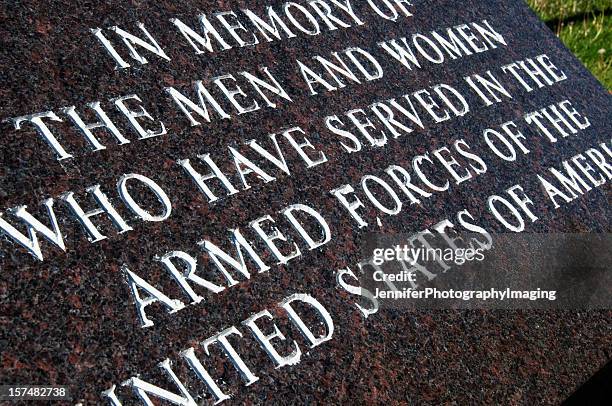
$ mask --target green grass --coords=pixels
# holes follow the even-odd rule
[[[600,81],[608,90],[612,90],[612,14],[612,0],[526,0],[529,4],[538,14],[556,33],[565,44],[585,65]]]

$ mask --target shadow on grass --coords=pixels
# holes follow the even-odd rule
[[[607,8],[603,10],[595,10],[587,11],[564,17],[559,17],[547,20],[544,21],[546,25],[554,31],[556,29],[562,24],[576,22],[580,22],[591,18],[595,15],[600,16],[602,15],[606,17],[612,15],[612,8]]]

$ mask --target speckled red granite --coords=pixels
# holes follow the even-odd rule
[[[1,123],[0,207],[4,210],[24,203],[33,208],[44,198],[99,183],[111,191],[119,174],[130,172],[149,174],[171,191],[175,210],[170,220],[156,224],[137,224],[134,232],[93,245],[85,240],[75,224],[69,224],[67,239],[72,250],[66,255],[55,249],[44,263],[38,263],[5,240],[0,245],[0,384],[63,384],[72,387],[75,403],[102,404],[101,391],[134,375],[164,383],[155,365],[167,357],[176,360],[180,351],[264,308],[269,308],[292,292],[310,292],[330,310],[336,324],[334,339],[309,352],[298,365],[276,370],[250,336],[236,345],[261,380],[246,389],[229,364],[217,361],[215,374],[234,397],[228,404],[558,404],[611,358],[610,311],[435,311],[410,313],[385,310],[364,320],[354,309],[351,298],[336,289],[334,270],[356,264],[364,236],[326,193],[333,187],[356,182],[372,168],[383,169],[381,162],[409,163],[412,156],[461,137],[478,144],[476,134],[488,123],[496,123],[567,98],[588,115],[594,125],[582,136],[554,147],[543,144],[517,164],[492,164],[486,176],[428,201],[426,208],[416,208],[385,224],[385,231],[403,233],[419,230],[464,208],[478,213],[486,196],[610,138],[611,97],[521,1],[426,1],[417,6],[414,18],[398,24],[369,19],[367,26],[263,45],[253,50],[235,50],[197,58],[168,22],[174,15],[195,23],[197,13],[250,7],[262,11],[262,4],[244,1],[47,1],[4,1],[0,6],[0,119],[126,94],[161,95],[167,85],[187,87],[191,81],[265,65],[274,69],[294,94],[303,95],[305,90],[285,61],[355,45],[372,48],[379,39],[487,18],[503,31],[510,47],[410,73],[387,65],[385,80],[312,98],[301,96],[280,110],[265,110],[230,121],[190,130],[180,112],[148,99],[150,112],[168,122],[170,135],[94,153],[82,153],[60,166],[33,131],[16,132],[8,122]],[[312,137],[334,163],[309,171],[299,169],[270,186],[259,184],[238,197],[210,207],[173,162],[264,135],[292,122],[310,132],[319,131],[313,119],[357,107],[543,52],[560,64],[571,80],[529,95],[517,91],[516,99],[392,143],[372,153],[345,155],[336,143]],[[228,230],[299,200],[327,208],[336,239],[321,251],[309,252],[302,259],[255,278],[208,301],[170,316],[156,312],[156,328],[140,329],[120,269],[121,263],[138,264],[141,256],[148,278],[176,297],[181,294],[151,258],[170,249],[194,250],[204,235],[223,242]],[[152,28],[164,44],[171,44],[172,62],[158,62],[118,73],[88,30],[93,27],[134,27],[137,20]],[[528,232],[610,232],[610,189],[607,185],[558,210],[546,213]],[[207,391],[182,361],[174,369],[201,396]],[[67,132],[71,143],[85,149],[81,137]],[[135,404],[135,398],[122,389],[123,404]],[[291,328],[281,317],[278,322],[283,330]]]

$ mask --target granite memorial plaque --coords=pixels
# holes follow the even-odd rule
[[[610,307],[606,299],[589,308],[444,310],[387,306],[361,284],[373,261],[364,250],[371,235],[408,236],[412,246],[426,246],[429,234],[472,236],[446,240],[453,249],[461,241],[487,249],[495,235],[582,235],[602,237],[586,257],[609,257],[612,104],[609,94],[522,1],[315,0],[289,1],[47,1],[3,1],[0,7],[0,67],[2,166],[0,232],[1,381],[3,401],[41,399],[69,405],[330,404],[533,404],[562,402],[611,358]],[[533,248],[506,250],[516,263],[543,253]],[[430,280],[449,269],[419,267]],[[609,279],[596,284],[609,292]]]

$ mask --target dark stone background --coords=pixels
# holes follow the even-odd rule
[[[199,354],[226,392],[234,393],[233,403],[432,403],[558,403],[610,359],[610,312],[443,311],[417,312],[383,311],[364,320],[352,305],[353,298],[336,290],[335,270],[356,264],[364,235],[327,192],[344,183],[356,183],[364,173],[380,173],[390,162],[409,165],[411,157],[463,137],[478,146],[480,130],[568,97],[594,124],[586,133],[552,145],[542,142],[516,164],[490,163],[488,174],[428,200],[424,208],[412,208],[393,219],[383,219],[383,231],[403,233],[422,229],[465,208],[482,215],[482,225],[499,230],[482,209],[486,197],[610,138],[610,96],[521,1],[427,1],[417,6],[414,18],[391,24],[367,13],[366,26],[221,53],[197,56],[167,20],[174,16],[194,25],[198,13],[249,7],[261,12],[263,5],[245,1],[146,1],[100,2],[52,1],[4,1],[0,7],[0,119],[99,100],[110,113],[109,98],[134,92],[142,96],[150,112],[169,126],[170,135],[91,153],[67,123],[56,126],[74,150],[76,158],[59,164],[33,130],[15,131],[10,123],[1,123],[2,154],[0,199],[2,210],[26,203],[32,210],[43,199],[72,189],[84,201],[84,187],[100,183],[116,203],[115,182],[122,173],[135,172],[150,176],[171,194],[175,212],[168,221],[154,224],[134,223],[135,231],[119,237],[107,221],[102,222],[110,238],[93,246],[85,239],[77,224],[63,220],[69,255],[42,243],[48,259],[41,264],[5,240],[0,245],[0,346],[3,383],[71,385],[77,403],[101,404],[100,392],[136,374],[164,386],[167,381],[158,374],[156,364],[167,357],[177,361],[178,352],[233,324],[246,334],[236,347],[261,380],[247,389],[229,363]],[[174,298],[182,296],[152,257],[177,248],[196,255],[196,242],[206,237],[224,243],[229,229],[296,202],[309,203],[323,210],[331,221],[335,241],[283,267],[277,267],[215,297],[170,316],[159,309],[148,309],[157,326],[141,330],[119,267],[125,263]],[[512,88],[515,99],[395,141],[381,149],[346,156],[333,138],[325,141],[319,118],[440,83],[459,83],[459,77],[546,52],[571,79],[530,94]],[[385,80],[309,98],[287,61],[357,45],[373,50],[378,40],[479,20],[486,18],[507,38],[510,47],[410,72],[395,65],[385,66]],[[269,185],[258,184],[234,198],[209,206],[174,162],[206,151],[223,157],[225,145],[259,137],[292,123],[303,127],[333,162],[305,172],[294,155],[294,177],[284,177]],[[168,84],[186,90],[192,81],[228,72],[251,71],[263,63],[282,78],[296,101],[276,110],[268,109],[236,119],[191,129],[161,91]],[[334,339],[304,355],[300,365],[275,370],[266,355],[238,323],[254,312],[269,308],[293,292],[310,292],[330,310],[336,324]],[[136,20],[144,23],[174,60],[168,63],[147,54],[150,64],[125,71],[114,71],[112,62],[87,30],[116,24],[134,32]],[[529,232],[606,232],[610,230],[608,184],[529,225]],[[173,368],[195,394],[207,391],[180,359]],[[117,390],[125,405],[135,401],[126,389]],[[118,115],[112,112],[124,134],[135,139]],[[306,347],[294,328],[288,335]],[[292,328],[277,314],[282,331]],[[62,204],[58,203],[59,218],[65,218]],[[540,193],[539,207],[547,207]]]

